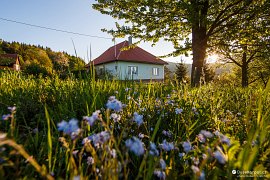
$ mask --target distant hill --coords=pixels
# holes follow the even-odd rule
[[[33,69],[37,69],[51,73],[55,72],[56,73],[64,73],[70,71],[79,70],[84,69],[85,63],[81,58],[70,55],[65,52],[56,52],[52,50],[48,47],[44,47],[39,45],[32,45],[16,42],[10,42],[4,41],[0,39],[0,54],[15,54],[19,55],[20,59],[21,69],[24,70],[28,69],[31,67],[33,71]]]
[[[231,66],[229,65],[224,65],[216,63],[212,63],[211,66],[212,67],[216,70],[215,71],[216,75],[219,75],[225,72],[230,72]],[[176,69],[176,65],[179,63],[170,62],[166,62],[169,64],[165,66],[173,73],[175,73]],[[191,76],[191,72],[192,64],[185,64],[187,68],[188,72],[188,75]]]

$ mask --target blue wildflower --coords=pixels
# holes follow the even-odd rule
[[[188,153],[192,148],[191,144],[188,140],[187,142],[183,142],[182,147],[183,147],[185,152]]]
[[[192,107],[192,110],[195,115],[198,115],[199,114],[196,108],[194,107]]]
[[[179,153],[180,160],[181,159],[185,156],[185,153]]]
[[[215,134],[213,135],[219,136],[220,134],[221,133],[217,130],[216,129],[213,133]]]
[[[139,127],[143,122],[143,115],[140,115],[136,112],[134,112],[133,120],[138,124]]]
[[[16,107],[14,106],[12,107],[8,107],[8,111],[9,109],[11,113],[15,112],[16,111]]]
[[[123,106],[121,102],[114,97],[116,96],[110,96],[108,101],[106,105],[108,109],[114,110],[114,111],[118,112],[122,110]]]
[[[142,133],[139,133],[138,137],[141,139],[142,139],[146,136]]]
[[[168,137],[171,137],[172,135],[173,134],[169,131],[167,131],[163,130],[162,133],[164,135]]]
[[[170,143],[165,140],[163,140],[162,144],[159,145],[159,148],[160,146],[163,150],[168,151],[174,150],[175,148],[174,144],[171,142]]]
[[[214,152],[213,151],[213,156],[214,156],[216,160],[217,158],[217,161],[221,164],[225,164],[226,163],[226,159],[224,155],[224,154],[217,150]]]
[[[213,136],[214,135],[210,132],[205,130],[201,130],[200,133],[201,134],[205,136],[207,138],[212,138]]]
[[[144,147],[142,141],[136,137],[133,137],[125,141],[125,144],[127,148],[136,155],[139,156],[144,154]]]
[[[72,119],[68,122],[64,121],[64,120],[57,124],[59,132],[60,131],[64,131],[62,132],[71,136],[73,135],[77,135],[78,134],[80,129],[79,130],[78,124],[78,120],[74,119]]]
[[[94,146],[98,148],[101,146],[110,139],[110,133],[107,131],[103,131],[97,134],[94,134],[88,137],[88,138],[92,143],[93,141]],[[87,140],[83,140],[86,142],[87,142]]]
[[[130,88],[125,88],[125,90],[126,92],[132,89]]]
[[[120,121],[121,117],[122,116],[115,113],[112,113],[110,117],[112,120],[113,118],[113,120],[115,123]]]
[[[149,154],[153,156],[158,156],[159,155],[159,151],[158,151],[156,146],[155,143],[150,142],[150,149]]]
[[[192,165],[191,168],[193,172],[198,178],[200,180],[204,180],[205,179],[205,175],[204,171],[200,171],[200,169],[196,166]]]
[[[177,114],[181,114],[183,111],[183,109],[179,108],[175,108],[175,113]]]
[[[220,137],[220,141],[223,143],[227,144],[229,147],[231,145],[230,140],[227,136],[221,134]]]
[[[93,157],[89,156],[87,158],[87,164],[90,165],[94,164],[94,162],[95,162]]]
[[[13,116],[10,114],[5,114],[7,115],[2,115],[2,120],[7,120]]]
[[[198,140],[202,143],[205,143],[206,140],[204,136],[203,137],[203,133],[202,135],[201,133],[197,135]]]
[[[156,175],[159,179],[164,180],[166,179],[166,175],[164,171],[156,170],[154,171],[154,175]]]
[[[84,116],[83,119],[89,122],[87,123],[91,126],[93,126],[96,120],[99,119],[100,110],[98,110],[94,112],[93,111],[92,116],[88,117],[89,116]]]
[[[160,168],[163,170],[167,169],[166,168],[166,162],[162,159],[160,159]]]

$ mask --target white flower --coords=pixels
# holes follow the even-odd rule
[[[94,162],[95,162],[93,157],[89,156],[87,158],[87,164],[90,165],[94,164]]]

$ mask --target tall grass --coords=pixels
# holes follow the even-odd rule
[[[3,132],[12,132],[0,142],[11,140],[20,144],[24,144],[23,148],[40,164],[44,164],[49,173],[57,178],[71,178],[78,175],[82,178],[129,179],[152,179],[166,175],[167,179],[201,178],[212,179],[219,178],[233,179],[244,174],[240,173],[249,171],[266,172],[263,177],[269,177],[270,165],[269,131],[270,127],[269,93],[270,85],[265,89],[246,89],[209,85],[193,89],[180,84],[168,83],[138,83],[126,81],[114,81],[96,80],[92,78],[78,79],[71,77],[63,80],[58,77],[48,78],[25,76],[19,73],[1,73],[0,82],[0,114],[8,114],[8,106],[17,106],[16,115],[13,122],[1,120],[0,125]],[[21,157],[13,153],[9,147],[2,144],[6,149],[1,151],[0,176],[10,179],[17,178],[30,178],[44,176],[44,172],[40,174],[36,171]],[[79,131],[75,139],[58,131],[57,124],[63,120],[68,121],[73,118],[79,119]],[[136,156],[126,145],[128,140],[139,136],[140,132],[145,154]],[[91,143],[82,144],[83,138],[107,131],[110,135],[109,140],[97,148],[92,139]],[[125,105],[122,111],[117,112],[108,108],[106,104],[110,96],[114,96]],[[84,120],[83,116],[91,117],[96,110],[101,110],[97,122],[91,126]],[[152,156],[149,150],[150,142],[157,144],[158,156]],[[163,149],[164,139],[175,147],[168,151]],[[139,126],[135,120],[135,112],[143,117],[143,123]],[[203,136],[201,130],[206,130],[214,136],[210,138]],[[116,123],[110,115],[115,114],[122,117]],[[191,149],[187,152],[184,146],[189,143],[191,144]],[[159,164],[163,159],[167,165],[165,169]],[[116,156],[110,154],[115,149]],[[14,173],[10,173],[11,169],[16,169]],[[224,158],[224,162],[217,158]],[[236,175],[231,172],[237,170]],[[89,161],[93,158],[92,165]]]

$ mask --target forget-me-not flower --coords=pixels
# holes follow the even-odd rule
[[[200,133],[201,134],[205,136],[207,138],[212,138],[213,136],[214,135],[210,132],[205,130],[201,130]]]
[[[68,122],[64,121],[64,120],[57,124],[58,128],[59,131],[63,131],[63,133],[67,134],[71,136],[71,135],[75,135],[78,134],[80,129],[79,130],[78,124],[78,120],[74,119],[72,119]]]
[[[188,140],[187,142],[183,142],[182,147],[183,147],[185,152],[188,153],[192,148],[191,144]]]
[[[163,170],[167,169],[166,168],[166,162],[162,159],[160,159],[160,168]]]
[[[110,133],[107,131],[102,131],[102,132],[95,134],[92,135],[87,138],[92,142],[93,142],[93,143],[95,147],[99,147],[109,140],[110,138]]]
[[[112,113],[110,117],[112,120],[113,118],[113,120],[115,123],[120,121],[121,117],[121,115],[114,113]]]
[[[108,101],[106,105],[107,108],[115,111],[118,112],[122,110],[123,106],[122,102],[121,102],[114,97],[116,96],[110,96]]]
[[[153,156],[158,156],[159,155],[159,151],[158,151],[156,146],[155,143],[151,142],[150,143],[150,149],[149,154]]]
[[[94,112],[93,111],[92,116],[88,117],[89,116],[84,116],[83,119],[87,121],[90,126],[93,126],[96,120],[99,119],[100,110],[98,110]]]
[[[136,137],[133,137],[125,141],[125,144],[128,149],[136,155],[139,156],[144,154],[145,150],[144,151],[144,146],[141,140]]]
[[[136,112],[134,112],[133,121],[137,123],[139,127],[143,122],[143,115],[141,115]]]
[[[213,152],[213,156],[214,156],[216,160],[217,158],[217,161],[221,164],[225,164],[226,162],[226,158],[225,157],[220,151],[216,150],[217,151]]]
[[[177,114],[181,114],[183,111],[183,109],[179,108],[175,108],[175,113]]]
[[[163,140],[162,144],[159,145],[159,147],[166,151],[170,151],[175,149],[175,147],[173,143],[171,141],[170,143],[165,140]]]
[[[164,171],[156,170],[154,171],[154,175],[156,175],[159,179],[164,180],[166,179],[166,175]]]

